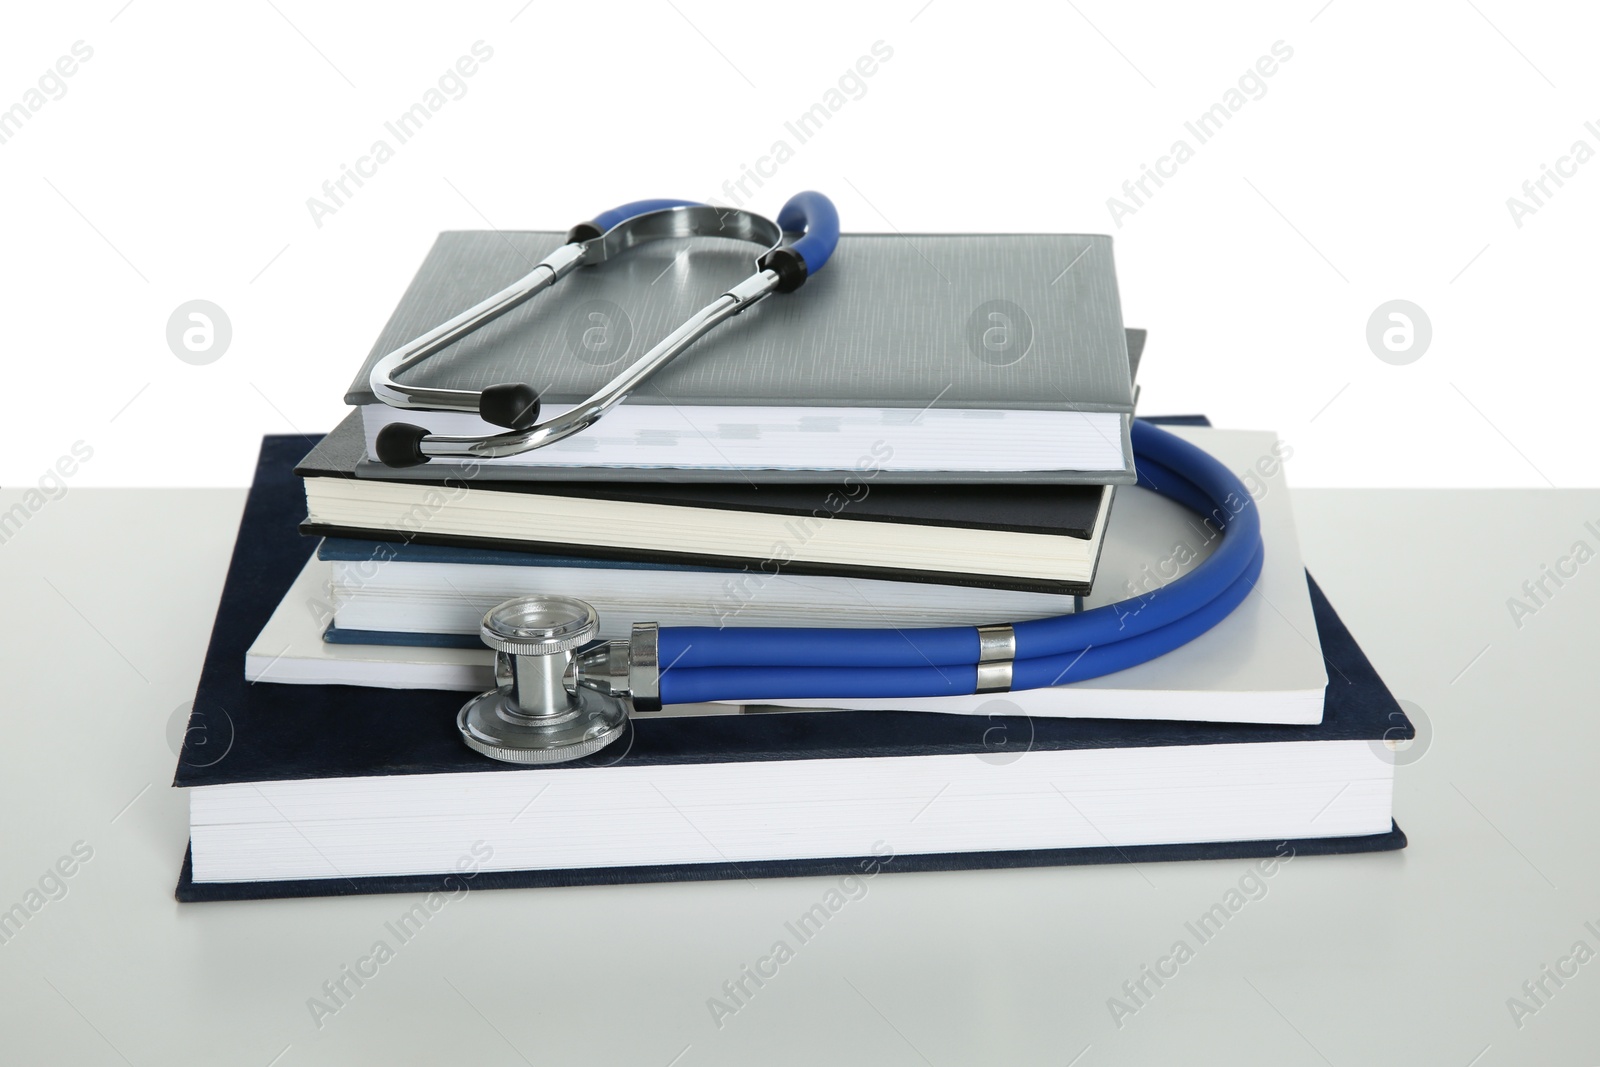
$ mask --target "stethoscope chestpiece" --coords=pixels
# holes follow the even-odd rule
[[[580,660],[585,650],[597,644],[598,620],[592,607],[580,599],[551,595],[536,595],[508,600],[487,611],[480,626],[480,637],[496,654],[495,670],[498,687],[471,699],[458,713],[457,726],[464,741],[471,749],[497,760],[522,764],[546,764],[575,760],[593,754],[620,737],[626,727],[629,705],[626,694],[580,682]]]

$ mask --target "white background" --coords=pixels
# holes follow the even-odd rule
[[[759,156],[879,40],[894,54],[750,203],[772,213],[794,190],[817,187],[836,199],[847,230],[1112,232],[1128,324],[1149,328],[1142,411],[1207,413],[1221,426],[1277,429],[1293,444],[1295,485],[1600,485],[1594,458],[1596,222],[1600,159],[1585,165],[1518,227],[1505,202],[1582,139],[1600,151],[1596,16],[1575,6],[1474,2],[1203,5],[904,2],[793,5],[654,0],[627,5],[505,2],[334,7],[293,0],[217,4],[108,0],[99,3],[17,5],[0,37],[0,109],[12,105],[80,39],[94,55],[0,150],[6,381],[0,485],[29,485],[79,440],[94,450],[72,485],[247,485],[261,433],[328,430],[342,414],[341,393],[437,231],[453,228],[557,229],[638,196],[711,197]],[[494,58],[337,212],[316,225],[306,205],[480,39]],[[1379,361],[1365,342],[1368,315],[1395,297],[1417,302],[1432,320],[1432,347],[1405,367]],[[216,363],[190,366],[168,350],[165,324],[177,305],[199,297],[226,309],[234,339]],[[1213,139],[1200,146],[1182,125],[1212,106],[1279,40],[1294,54]],[[1197,147],[1193,159],[1118,227],[1106,203],[1181,136]]]

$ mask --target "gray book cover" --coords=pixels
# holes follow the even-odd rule
[[[797,292],[772,296],[702,339],[628,398],[628,404],[889,407],[1132,413],[1134,397],[1110,237],[1077,235],[847,235],[843,236],[830,263]],[[468,389],[519,381],[534,385],[548,403],[574,403],[584,399],[694,312],[755,269],[751,246],[713,238],[648,244],[603,265],[578,270],[545,294],[405,373],[414,384]],[[554,232],[459,231],[441,234],[345,395],[351,405],[377,403],[368,386],[369,368],[382,356],[524,275],[565,238]]]

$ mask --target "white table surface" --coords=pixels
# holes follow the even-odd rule
[[[179,906],[171,893],[187,837],[186,798],[172,787],[174,712],[191,700],[244,494],[233,490],[73,490],[34,513],[0,545],[5,737],[0,777],[0,911],[22,901],[75,846],[93,853],[0,949],[0,1060],[5,1063],[282,1065],[388,1063],[700,1065],[717,1063],[1050,1064],[1214,1063],[1499,1065],[1600,1062],[1600,955],[1534,1002],[1523,991],[1582,942],[1600,954],[1600,700],[1600,558],[1586,563],[1517,627],[1506,602],[1580,540],[1600,551],[1600,493],[1585,491],[1296,491],[1294,499],[1308,565],[1397,696],[1419,709],[1423,738],[1398,767],[1396,813],[1412,844],[1403,853],[1296,859],[1119,1028],[1107,1005],[1250,868],[1244,861],[878,876],[719,1028],[706,1005],[837,880],[826,878],[472,893],[446,906],[334,1015],[315,1023],[307,1001],[370,949],[411,902],[405,895]],[[1538,1010],[1513,1020],[1511,996]],[[0,511],[22,498],[5,490]]]

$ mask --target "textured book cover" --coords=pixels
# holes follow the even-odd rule
[[[1079,235],[845,235],[827,266],[795,293],[770,298],[713,331],[630,396],[628,404],[752,405],[922,407],[1132,413],[1134,390],[1109,236]],[[601,309],[629,336],[628,354],[641,353],[755,268],[753,247],[713,237],[647,244],[600,266],[578,269],[551,290],[405,373],[408,383],[472,390],[511,380],[532,383],[548,403],[578,403],[604,385],[622,365],[584,357],[574,339],[591,326],[590,312]],[[552,232],[455,231],[441,233],[346,393],[350,405],[375,403],[367,378],[376,360],[522,277],[566,238]],[[998,322],[1012,332],[1002,357],[984,344]]]

